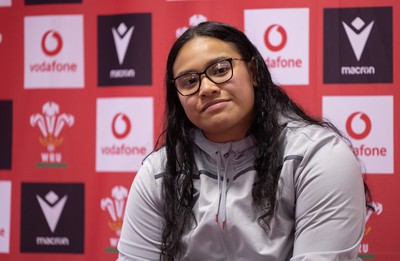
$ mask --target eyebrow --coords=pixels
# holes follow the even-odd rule
[[[203,71],[211,65],[216,63],[222,60],[230,58],[231,57],[225,56],[219,56],[207,62],[205,66],[204,66],[202,71]],[[186,74],[196,73],[200,72],[195,70],[189,69],[187,70],[182,71],[175,76],[173,77],[176,78]]]

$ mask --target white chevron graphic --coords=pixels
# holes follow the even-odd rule
[[[66,195],[58,201],[59,198],[55,192],[51,191],[47,193],[45,197],[46,201],[42,199],[39,195],[36,195],[36,196],[46,220],[51,231],[52,231],[53,234],[57,226],[58,222],[67,200],[67,196]]]
[[[365,45],[367,41],[373,26],[374,22],[375,21],[373,21],[362,30],[358,33],[349,27],[346,23],[342,21],[345,30],[350,42],[355,55],[358,61],[359,61],[361,57],[364,50]],[[361,18],[357,17],[352,21],[352,25],[355,29],[360,30],[365,24],[363,20]]]
[[[113,37],[118,57],[119,63],[121,65],[123,64],[128,46],[131,39],[134,28],[134,26],[130,27],[128,31],[127,26],[123,23],[121,23],[116,30],[113,26],[112,31]]]

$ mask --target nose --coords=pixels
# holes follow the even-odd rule
[[[207,96],[211,95],[215,93],[219,93],[220,91],[220,89],[218,85],[213,82],[207,77],[205,75],[201,75],[203,76],[200,79],[200,88],[199,92],[200,96]]]

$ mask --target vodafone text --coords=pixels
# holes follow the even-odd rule
[[[363,144],[359,147],[354,147],[355,154],[358,156],[383,156],[383,157],[387,156],[387,149],[384,147],[379,148],[377,147],[368,147]]]
[[[266,63],[269,68],[301,68],[302,66],[302,60],[300,59],[287,59],[280,57],[282,56],[277,56],[275,59],[270,57],[267,57],[265,60]]]
[[[124,145],[126,144],[116,145],[115,144],[111,146],[101,147],[100,149],[102,154],[105,155],[143,155],[143,156],[147,155],[147,151],[146,147],[128,146]]]
[[[43,61],[42,63],[32,64],[29,65],[31,73],[32,72],[76,72],[77,70],[77,64],[75,63],[61,63],[54,60],[55,61],[49,62]]]

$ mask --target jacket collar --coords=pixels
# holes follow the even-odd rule
[[[238,141],[222,143],[213,142],[207,139],[204,135],[200,129],[196,128],[193,133],[194,137],[194,141],[197,146],[206,153],[211,156],[215,155],[216,151],[223,155],[234,152],[232,153],[239,155],[256,145],[256,141],[253,135],[246,136],[246,137]]]

